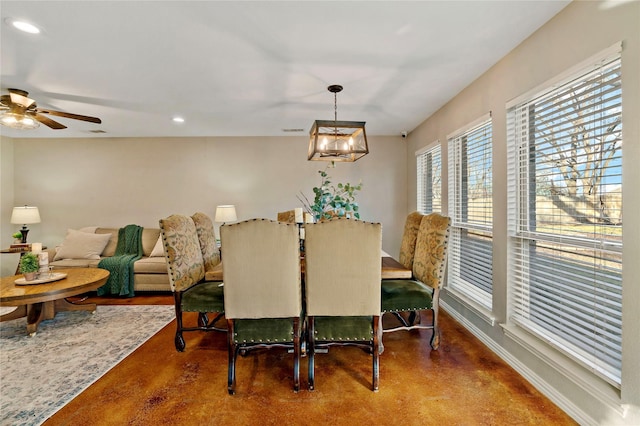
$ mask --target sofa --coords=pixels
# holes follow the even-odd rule
[[[87,267],[97,267],[102,258],[113,256],[116,250],[119,228],[109,228],[91,227],[78,230],[69,229],[63,242],[54,248],[48,249],[49,265],[55,269]],[[134,292],[155,291],[171,291],[169,280],[167,265],[162,244],[160,240],[160,228],[143,228],[142,236],[143,257],[134,263]]]

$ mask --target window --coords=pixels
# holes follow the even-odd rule
[[[622,307],[622,132],[621,74],[619,50],[612,57],[604,58],[546,90],[527,95],[508,106],[509,182],[509,271],[509,320],[536,335],[614,384],[620,384]]]
[[[440,145],[437,141],[433,147],[416,152],[417,164],[417,208],[421,213],[426,214],[433,212],[441,212],[442,208],[441,197],[441,150]]]
[[[452,224],[449,244],[448,281],[448,288],[491,310],[492,306],[492,243],[493,214],[492,191],[492,125],[490,115],[448,137],[449,175],[449,208]]]

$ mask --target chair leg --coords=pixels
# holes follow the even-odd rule
[[[228,392],[231,396],[235,394],[235,386],[236,382],[235,377],[235,362],[237,353],[236,346],[234,339],[235,330],[234,329],[234,324],[233,320],[227,319],[228,333]]]
[[[294,346],[293,351],[294,349],[294,392],[298,393],[300,386],[299,372],[301,347],[300,346],[300,319],[295,317],[293,321],[294,343],[293,341]]]
[[[377,393],[379,386],[379,359],[380,351],[379,344],[380,346],[379,329],[380,317],[374,316],[372,321],[373,331],[373,359],[372,390]]]
[[[206,312],[202,312],[198,313],[198,326],[204,328],[206,328],[208,325],[208,316]]]
[[[430,344],[433,350],[438,350],[440,343],[440,332],[438,323],[439,301],[439,288],[434,289],[432,306],[433,316],[433,333]]]
[[[315,370],[314,362],[315,354],[315,330],[314,317],[310,316],[312,317],[308,317],[307,328],[308,336],[308,346],[307,350],[308,358],[308,390],[313,391],[315,387],[315,380],[314,376]]]
[[[179,290],[174,293],[174,298],[176,318],[176,332],[174,340],[175,347],[178,352],[183,352],[186,345],[182,333],[183,325],[181,304],[182,294]]]
[[[383,334],[384,334],[383,323],[383,314],[381,314],[378,318],[378,330],[377,330],[379,346],[379,354],[380,354],[384,353]]]

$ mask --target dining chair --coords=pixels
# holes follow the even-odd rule
[[[294,209],[286,211],[277,213],[277,221],[287,223],[296,223],[295,216],[295,210],[292,210]]]
[[[416,211],[409,214],[406,219],[401,242],[401,246],[398,260],[406,269],[413,269],[413,264],[415,252],[417,234],[424,214]]]
[[[213,277],[215,267],[219,265],[221,261],[220,251],[216,242],[216,236],[213,222],[209,216],[204,213],[198,212],[191,216],[195,226],[202,255],[205,272],[204,281],[221,281]],[[218,312],[216,316],[209,323],[207,312],[199,313],[199,325],[206,327],[211,327],[219,320],[223,317],[223,313]]]
[[[416,240],[415,254],[412,267],[413,273],[413,279],[388,279],[381,282],[382,292],[381,296],[382,314],[391,313],[400,321],[401,325],[383,329],[384,333],[401,330],[422,329],[432,329],[433,333],[430,344],[434,351],[438,349],[440,342],[440,331],[438,325],[439,297],[444,280],[446,264],[450,223],[450,218],[436,213],[432,213],[422,218]],[[432,311],[432,322],[428,324],[422,324],[420,314],[424,310]],[[409,311],[409,321],[399,314]]]
[[[408,215],[405,221],[398,261],[406,268],[412,270],[413,268],[417,235],[419,230],[422,219],[425,215],[417,211],[415,211]],[[396,312],[392,313],[404,324],[413,324],[417,317],[417,311],[410,311],[406,320],[400,313]]]
[[[377,391],[379,386],[379,363],[380,347],[379,318],[381,310],[380,289],[381,275],[380,260],[382,229],[380,224],[345,218],[335,218],[328,221],[307,225],[306,232],[305,280],[306,292],[306,307],[308,334],[308,358],[309,390],[315,389],[315,353],[319,347],[346,345],[360,346],[372,355],[372,390]]]
[[[226,329],[215,325],[216,320],[209,323],[206,313],[217,313],[220,317],[224,312],[224,304],[223,289],[220,282],[205,280],[205,268],[195,223],[190,216],[175,214],[159,221],[169,275],[170,286],[173,293],[176,316],[176,332],[174,341],[176,349],[181,353],[186,348],[183,332],[190,331],[227,331]],[[183,312],[198,312],[198,325],[194,327],[185,327],[183,320]]]
[[[295,393],[299,390],[300,344],[302,305],[300,256],[297,225],[265,219],[254,219],[233,224],[225,224],[220,229],[221,243],[224,248],[224,259],[223,263],[225,314],[228,326],[228,393],[234,395],[236,385],[236,361],[238,353],[246,354],[253,349],[280,347],[293,350],[293,380]]]

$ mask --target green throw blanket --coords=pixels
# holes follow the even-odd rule
[[[105,258],[99,262],[98,267],[109,271],[110,275],[106,283],[97,290],[98,297],[107,294],[134,297],[134,262],[141,258],[143,254],[142,243],[142,227],[135,225],[128,225],[118,231],[118,242],[114,256]]]

